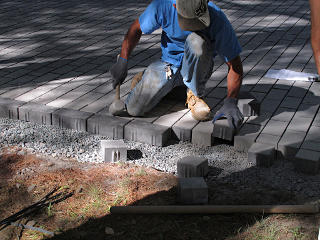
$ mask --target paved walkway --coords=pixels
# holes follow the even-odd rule
[[[147,1],[138,0],[92,0],[88,1],[62,0],[12,1],[2,0],[0,6],[0,97],[3,104],[19,108],[18,113],[12,112],[9,117],[38,121],[103,134],[161,145],[165,143],[168,138],[172,137],[204,145],[212,145],[212,122],[197,123],[185,108],[183,96],[178,99],[169,98],[164,100],[153,112],[143,119],[124,118],[120,120],[108,117],[107,109],[114,97],[108,70],[120,50],[120,44],[129,26],[147,5]],[[307,149],[319,154],[320,136],[320,115],[319,111],[320,95],[320,83],[294,82],[264,78],[267,69],[287,69],[312,73],[316,72],[309,42],[310,30],[310,14],[308,0],[265,0],[257,1],[239,0],[233,1],[219,0],[215,3],[224,10],[234,28],[243,48],[242,57],[245,74],[242,90],[250,92],[261,104],[260,117],[248,117],[234,144],[240,150],[247,150],[253,141],[274,145],[285,158],[293,158],[299,148]],[[130,88],[130,79],[154,60],[160,58],[160,30],[148,35],[143,35],[129,62],[129,74],[125,82],[121,87],[121,98],[125,98]],[[207,100],[214,111],[219,108],[226,91],[226,75],[227,67],[218,57],[215,62],[214,72],[207,86]],[[310,162],[313,167],[319,165],[319,158]]]

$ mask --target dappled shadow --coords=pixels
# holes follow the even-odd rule
[[[319,89],[318,83],[301,82],[292,86],[293,82],[287,81],[288,85],[278,84],[258,84],[253,87],[251,93],[259,98],[258,101],[261,103],[259,116],[249,118],[240,130],[237,136],[246,136],[257,142],[275,146],[277,158],[284,159],[293,160],[296,154],[300,148],[316,151],[318,151],[316,145],[319,141],[319,112],[320,98],[317,94]],[[255,89],[261,92],[254,92]],[[301,83],[301,87],[297,86]]]
[[[24,1],[1,1],[0,48],[1,53],[0,60],[0,89],[1,93],[17,88],[25,87],[9,98],[15,98],[34,87],[67,77],[71,79],[81,76],[98,76],[108,71],[120,50],[121,42],[129,26],[145,8],[149,1],[144,0],[136,1],[106,1],[96,0],[88,2],[70,1],[65,2],[55,1],[28,2],[28,8],[24,8]],[[297,47],[297,53],[305,45],[309,38],[307,25],[309,20],[308,3],[304,1],[297,1],[293,7],[286,0],[276,2],[270,0],[257,2],[220,0],[214,2],[224,10],[232,23],[243,47],[243,54],[244,66],[252,66],[251,59],[256,57],[256,63],[260,61],[264,54],[270,52],[272,60],[275,56],[280,56],[287,47]],[[129,62],[129,68],[145,67],[160,56],[160,32],[158,31],[150,35],[143,35]],[[220,69],[222,62],[218,60],[214,70]],[[294,56],[289,56],[286,63],[288,67]],[[308,53],[303,66],[307,64],[311,55]],[[272,62],[268,61],[265,71],[271,66]],[[250,69],[251,73],[255,73],[258,69]],[[110,79],[106,76],[105,83]],[[48,78],[47,73],[53,74]],[[86,79],[82,83],[88,83]]]

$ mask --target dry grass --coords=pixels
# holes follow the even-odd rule
[[[140,205],[156,205],[175,204],[175,187],[177,182],[174,176],[151,169],[135,166],[127,163],[90,165],[82,164],[75,162],[67,162],[60,160],[51,161],[39,158],[33,155],[21,155],[9,153],[1,155],[0,166],[0,219],[5,218],[39,200],[54,188],[58,187],[57,193],[62,193],[74,192],[73,196],[57,204],[51,204],[26,219],[22,219],[22,223],[27,223],[27,220],[36,220],[36,226],[54,232],[58,235],[53,239],[86,239],[106,239],[105,226],[113,227],[115,234],[107,237],[113,239],[195,239],[266,240],[281,239],[303,240],[316,239],[320,222],[319,215],[272,215],[268,216],[254,215],[220,215],[207,217],[199,216],[111,216],[110,211],[110,206],[135,204]],[[48,236],[33,230],[23,230],[20,239],[25,240],[33,240],[44,239]],[[14,227],[9,227],[4,231],[0,231],[0,239],[9,240],[17,239],[17,234],[22,230]],[[25,172],[25,168],[31,170]]]

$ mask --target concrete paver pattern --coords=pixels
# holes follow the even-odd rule
[[[147,6],[149,1],[135,0],[94,0],[90,1],[60,0],[17,1],[3,0],[0,4],[0,98],[15,100],[9,105],[7,100],[0,101],[3,116],[19,118],[18,114],[12,114],[15,108],[27,103],[36,103],[27,106],[44,105],[62,110],[52,113],[57,124],[86,127],[82,122],[84,117],[99,113],[104,116],[105,124],[112,123],[109,130],[102,130],[114,137],[119,137],[115,124],[116,119],[108,115],[107,109],[115,97],[108,71],[120,50],[121,42],[129,26]],[[310,13],[308,0],[260,0],[256,1],[240,0],[231,1],[219,0],[214,2],[225,12],[232,24],[243,48],[241,55],[245,75],[243,81],[242,91],[248,91],[261,103],[260,116],[249,117],[243,125],[243,129],[235,139],[235,146],[243,150],[248,148],[248,144],[256,141],[274,146],[279,150],[281,157],[291,159],[301,148],[316,152],[320,152],[320,147],[314,147],[319,141],[319,121],[320,83],[297,82],[271,79],[264,77],[269,68],[316,73],[310,42]],[[175,137],[184,141],[192,141],[196,144],[212,145],[212,123],[194,121],[183,105],[184,100],[178,99],[166,99],[145,118],[125,118],[129,130],[120,132],[130,132],[129,138],[155,143],[163,144],[168,137],[168,130]],[[121,88],[121,98],[125,99],[130,89],[130,78],[161,56],[160,43],[161,29],[149,35],[143,35],[140,42],[129,60],[129,74]],[[214,112],[220,107],[226,92],[226,81],[227,67],[218,56],[215,62],[214,71],[207,85],[207,99]],[[134,137],[134,128],[144,126],[151,136]],[[32,120],[33,116],[49,112],[34,109],[27,118],[26,107],[21,118]],[[73,119],[77,116],[81,116],[81,124],[71,124],[67,118]],[[103,128],[100,121],[89,121],[100,126],[90,126],[96,132]],[[76,114],[75,111],[86,112],[85,114]],[[141,124],[136,121],[144,121],[149,124]],[[120,121],[121,128],[127,126]],[[64,116],[58,117],[59,111]],[[152,134],[152,126],[156,129]],[[39,121],[39,116],[35,117]]]

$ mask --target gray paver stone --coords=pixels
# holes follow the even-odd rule
[[[218,87],[214,89],[208,94],[208,97],[216,98],[220,98],[220,99],[224,98],[227,94],[227,88]]]
[[[216,120],[213,125],[213,134],[212,132],[213,137],[214,137],[230,141],[232,141],[234,137],[235,131],[235,129],[231,128],[230,127],[227,119],[218,119],[220,120]]]
[[[299,97],[297,98],[303,98],[306,94],[308,90],[303,88],[293,86],[288,93],[288,96],[297,97],[295,98]]]
[[[247,152],[248,150],[255,141],[261,131],[263,127],[263,126],[260,125],[250,124],[245,123],[237,134],[237,135],[234,136],[234,148],[239,151]]]
[[[208,187],[206,183],[202,177],[193,177],[191,178],[179,178],[178,181],[178,200],[180,203],[187,204],[207,204],[208,202]]]
[[[297,131],[303,132],[307,132],[310,126],[313,119],[311,118],[306,118],[300,117],[296,115],[295,115],[288,126],[287,129]]]
[[[106,162],[111,162],[126,161],[127,159],[127,148],[123,140],[101,140],[101,144],[100,147],[102,159]]]
[[[157,146],[163,146],[166,144],[170,137],[171,133],[171,129],[168,127],[157,125],[147,122],[136,120],[134,120],[126,125],[125,124],[124,131],[124,138],[131,141],[135,141]]]
[[[52,113],[52,124],[59,127],[64,128],[74,129],[80,131],[87,131],[87,119],[94,114],[75,110],[68,109],[64,109],[62,108]]]
[[[317,142],[320,142],[320,127],[315,126],[311,126],[306,137],[306,140]]]
[[[312,151],[310,150],[300,149],[296,155],[293,162],[294,166],[297,171],[309,174],[317,174],[319,170],[320,154],[320,152]]]
[[[21,120],[28,121],[40,124],[48,125],[52,125],[52,113],[59,109],[58,108],[47,106],[43,104],[29,102],[29,103],[26,104],[20,107],[19,108],[19,119]]]
[[[262,143],[267,144],[271,146],[275,146],[273,147],[277,148],[277,145],[280,140],[281,136],[272,135],[268,134],[261,133],[256,140],[257,143]]]
[[[87,120],[87,130],[88,132],[93,134],[97,134],[109,137],[113,139],[123,139],[124,137],[124,127],[128,122],[129,124],[130,120],[112,116],[110,116],[103,114],[95,114]]]
[[[268,112],[260,112],[260,115],[258,116],[253,116],[249,117],[249,120],[248,118],[247,123],[254,124],[258,125],[265,126],[270,119],[272,115],[272,113]]]
[[[278,136],[282,136],[286,128],[289,123],[287,122],[280,121],[270,120],[265,127],[262,132],[263,133]]]
[[[18,108],[24,104],[25,102],[10,99],[6,98],[0,98],[0,117],[5,118],[14,119],[18,119],[19,117],[19,113]]]
[[[313,141],[309,140],[305,140],[302,145],[301,148],[302,149],[310,150],[320,152],[320,143],[318,142]]]
[[[260,104],[255,98],[255,97],[248,92],[240,92],[239,95],[238,103],[238,107],[240,111],[243,115],[244,117],[257,116],[259,115],[260,111]]]
[[[197,145],[206,147],[208,146],[212,146],[214,139],[212,132],[213,134],[213,125],[211,121],[206,121],[208,122],[199,122],[199,124],[194,127],[192,131],[192,143]]]
[[[303,141],[306,134],[305,132],[300,132],[291,130],[287,130],[281,138],[278,144],[278,153],[277,158],[280,159],[293,160],[294,157],[298,151]]]
[[[262,102],[260,106],[260,110],[261,112],[265,112],[274,113],[275,111],[278,107],[281,101],[282,100],[278,100],[265,98]]]
[[[283,107],[288,108],[297,109],[302,100],[302,98],[291,97],[287,96],[283,101],[280,106]]]
[[[171,127],[170,128],[189,111],[189,109],[185,109],[181,104],[178,104],[168,111],[170,112],[164,113],[157,119],[153,122],[154,124],[163,126],[167,127]]]
[[[285,108],[281,108],[283,107],[279,108],[278,108],[276,112],[274,114],[271,119],[273,120],[280,121],[289,122],[295,114],[295,111],[291,110],[293,109]]]
[[[295,115],[303,118],[314,118],[314,117],[317,112],[319,108],[319,104],[315,104],[315,103],[313,104],[301,104],[298,109]]]
[[[184,115],[181,119],[172,126],[172,130],[175,136],[181,141],[191,141],[192,131],[192,129],[196,126],[199,121],[195,120],[192,116],[191,111],[190,110],[188,113]]]
[[[188,156],[183,158],[182,158],[177,161],[177,171],[178,177],[182,178],[197,177],[203,177],[207,175],[208,173],[208,160],[203,157],[192,156]]]
[[[312,126],[315,126],[320,127],[320,113],[319,111],[315,118],[312,124]]]
[[[287,90],[277,89],[271,89],[269,93],[268,93],[266,97],[269,99],[282,100],[286,94],[287,92]]]
[[[255,97],[256,100],[261,103],[264,98],[265,98],[266,94],[265,93],[255,92],[251,91],[250,94],[254,96],[252,97]]]
[[[249,148],[248,153],[248,161],[252,163],[256,166],[260,167],[270,167],[273,163],[275,159],[275,147],[271,145],[263,143],[255,143]]]

